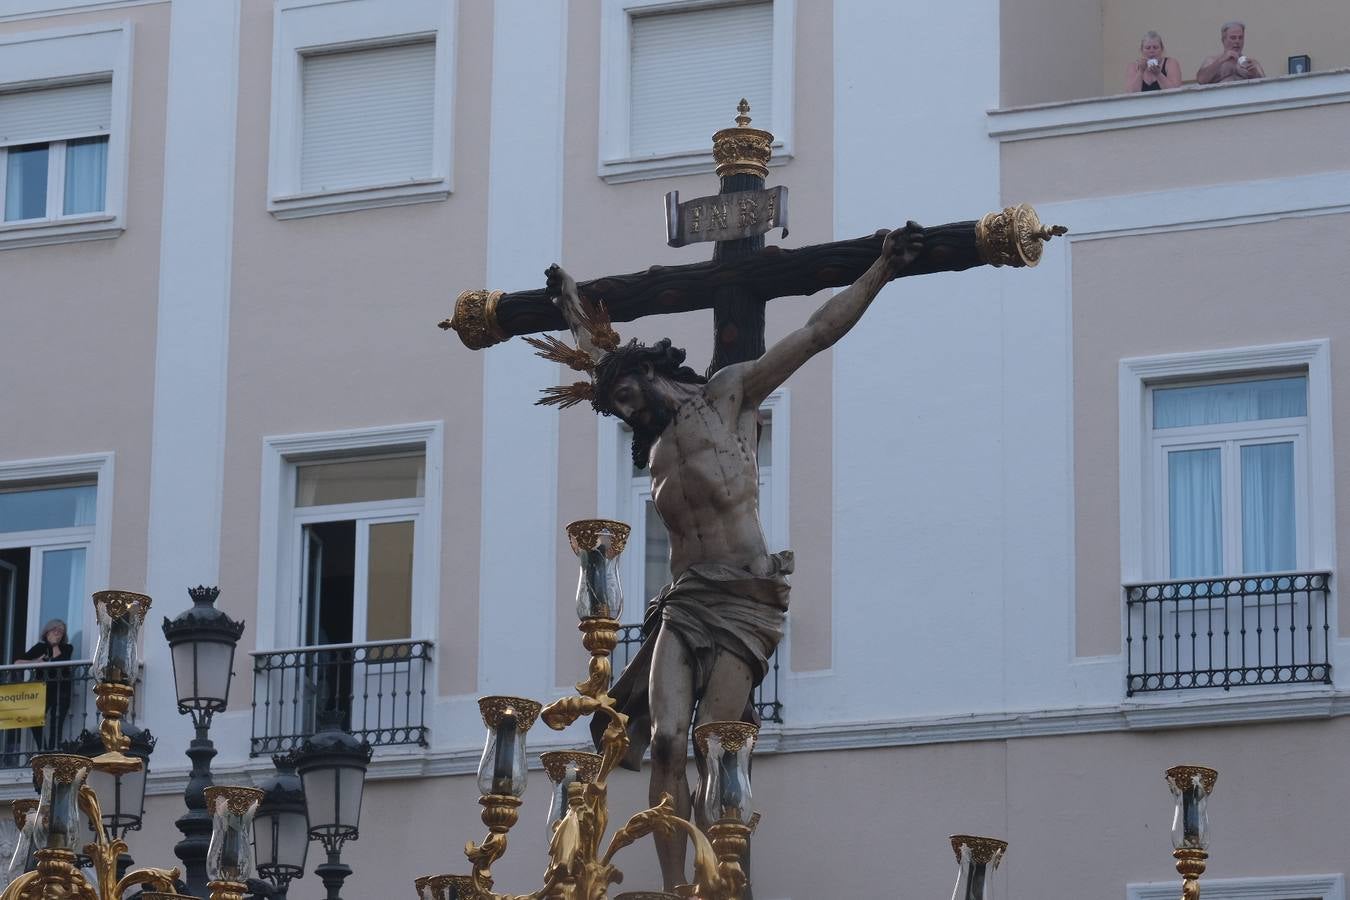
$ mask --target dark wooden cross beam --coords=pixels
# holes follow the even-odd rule
[[[680,204],[675,194],[667,197],[668,236],[672,246],[699,240],[716,240],[713,261],[688,265],[652,267],[643,272],[603,277],[578,283],[579,293],[604,304],[613,322],[625,322],[651,315],[714,309],[715,347],[709,374],[726,365],[760,356],[764,351],[764,305],[778,297],[808,295],[825,288],[840,287],[856,281],[879,256],[886,231],[859,238],[790,249],[764,245],[763,234],[774,227],[786,226],[786,188],[763,189],[772,134],[749,127],[748,107],[743,107],[736,127],[719,131],[713,138],[721,185],[720,194]],[[925,228],[924,251],[901,275],[908,276],[969,269],[981,265],[1034,266],[1040,259],[1044,241],[1067,230],[1060,226],[1044,227],[1032,207],[1022,204],[972,220]],[[543,288],[509,293],[483,290],[464,291],[457,299],[453,316],[439,323],[443,329],[454,329],[469,349],[483,349],[518,335],[567,329],[566,322]]]

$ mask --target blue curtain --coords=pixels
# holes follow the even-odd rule
[[[1290,377],[1199,386],[1155,389],[1153,393],[1155,428],[1170,428],[1269,419],[1298,417],[1307,415],[1307,397],[1306,376]]]
[[[104,136],[67,142],[63,215],[102,212],[105,208],[108,137]]]
[[[1204,578],[1222,574],[1222,542],[1221,537],[1222,499],[1220,450],[1216,448],[1168,452],[1170,557],[1170,578]]]
[[[20,147],[10,147],[7,154],[5,204],[4,216],[5,222],[46,217],[46,192],[49,154],[47,143]]]
[[[1245,573],[1264,573],[1294,570],[1297,566],[1294,508],[1294,462],[1292,442],[1242,446],[1241,451],[1243,567]]]

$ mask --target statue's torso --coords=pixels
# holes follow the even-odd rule
[[[753,410],[741,410],[735,397],[721,398],[700,394],[680,405],[672,421],[653,446],[649,459],[654,503],[670,534],[672,573],[679,573],[693,564],[715,562],[739,566],[764,575],[768,570],[768,554],[758,515],[758,470],[756,452],[756,418]]]

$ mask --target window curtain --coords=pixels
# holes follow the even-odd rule
[[[1154,390],[1154,428],[1170,428],[1306,416],[1307,412],[1307,388],[1305,375],[1284,378],[1173,388],[1162,388]]]
[[[49,154],[47,144],[22,147],[10,147],[7,154],[5,203],[4,216],[5,221],[14,221],[46,217],[46,192]]]
[[[1221,518],[1222,514],[1220,449],[1216,448],[1168,452],[1168,464],[1170,577],[1175,579],[1212,577],[1222,574]]]
[[[1291,571],[1297,567],[1294,501],[1293,442],[1248,445],[1241,447],[1243,572],[1256,573]]]
[[[105,209],[108,138],[105,136],[67,142],[63,214],[70,215],[100,212]]]

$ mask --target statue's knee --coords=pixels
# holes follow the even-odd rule
[[[658,730],[653,733],[651,745],[651,750],[653,762],[662,765],[676,765],[685,763],[686,745],[687,738],[682,735],[678,735]]]

